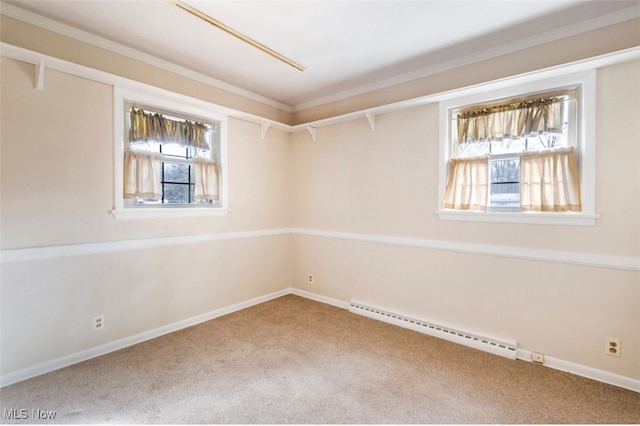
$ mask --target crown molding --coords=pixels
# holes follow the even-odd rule
[[[374,91],[388,88],[400,84],[409,82],[435,74],[518,51],[580,34],[640,17],[640,9],[635,9],[629,13],[630,9],[624,9],[592,19],[557,28],[552,31],[541,32],[535,35],[477,51],[410,72],[402,74],[334,94],[294,105],[292,109],[295,112],[342,100]]]
[[[156,67],[235,94],[287,112],[292,112],[291,106],[260,95],[239,87],[211,77],[174,63],[156,57],[107,39],[25,10],[10,4],[0,1],[0,13],[7,16],[41,28],[112,52]]]
[[[526,83],[590,70],[612,65],[618,63],[640,59],[640,46],[584,59],[552,67],[481,83],[396,102],[325,118],[292,125],[289,131],[296,132],[304,130],[308,127],[318,128],[366,118],[371,125],[371,117],[396,111],[443,101],[450,99],[489,91]]]
[[[640,9],[628,8],[570,25],[559,27],[551,31],[545,31],[526,38],[485,49],[434,64],[430,66],[341,92],[292,106],[255,93],[184,67],[101,37],[0,1],[0,13],[7,16],[71,38],[186,77],[290,113],[337,101],[426,77],[434,74],[517,51],[590,31],[640,17]]]

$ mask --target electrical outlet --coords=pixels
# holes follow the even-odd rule
[[[313,284],[314,280],[314,278],[312,274],[309,274],[307,278],[308,285],[309,284]]]
[[[100,315],[93,318],[94,331],[95,330],[102,330],[104,327],[104,315]]]
[[[616,357],[621,357],[621,340],[617,338],[606,338],[606,342],[605,353],[608,355]]]
[[[532,362],[540,364],[544,364],[544,355],[540,353],[535,353],[535,352],[531,354],[531,358]]]

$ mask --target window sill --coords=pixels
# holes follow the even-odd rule
[[[203,217],[226,216],[230,212],[228,208],[170,208],[152,208],[136,207],[134,208],[113,209],[111,212],[116,220],[141,219],[172,218],[197,217]]]
[[[490,212],[468,211],[444,210],[437,210],[436,213],[441,220],[465,221],[530,224],[551,225],[588,226],[593,226],[600,215],[594,214],[568,212],[564,213],[542,212]]]

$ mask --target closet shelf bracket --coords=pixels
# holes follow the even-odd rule
[[[266,135],[267,132],[270,126],[270,123],[261,123],[260,125],[261,139],[265,139]]]
[[[44,77],[45,63],[44,59],[40,59],[38,63],[35,68],[35,89],[40,90],[44,90]]]
[[[375,117],[377,117],[372,113],[365,113],[365,115],[370,125],[371,131],[375,131],[376,123]]]
[[[316,128],[311,126],[308,126],[306,127],[309,132],[311,136],[313,141],[316,142],[317,138],[317,130]]]

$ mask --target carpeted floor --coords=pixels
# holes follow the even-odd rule
[[[352,314],[345,310],[290,295],[122,350],[1,389],[0,404],[3,410],[16,409],[56,411],[55,423],[259,423],[263,424],[284,423],[373,423],[396,424],[423,423],[640,423],[640,394],[522,361],[513,361]],[[53,422],[28,418],[25,423]],[[21,423],[4,418],[3,423]]]

